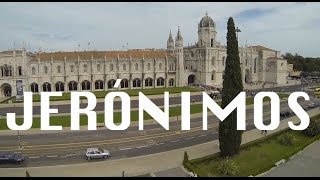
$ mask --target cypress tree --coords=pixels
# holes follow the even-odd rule
[[[222,98],[222,105],[221,103],[222,108],[225,108],[243,89],[241,74],[240,60],[238,46],[238,41],[236,36],[236,32],[234,22],[232,16],[228,20],[227,30],[228,28],[227,37],[227,55],[226,62],[225,73],[223,81]],[[240,146],[242,139],[242,131],[237,131],[237,113],[235,109],[224,121],[220,122],[219,127],[219,139],[221,156],[224,157],[232,156],[239,153]]]

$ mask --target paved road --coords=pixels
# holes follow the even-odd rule
[[[294,85],[290,86],[282,87],[268,88],[264,88],[263,91],[273,91],[277,92],[281,91],[284,92],[288,92],[301,91],[301,85]],[[23,115],[24,113],[23,107],[10,107],[8,108],[0,108],[0,116],[6,116],[6,113],[16,113],[17,117],[19,115]],[[56,106],[51,106],[51,108],[57,108],[59,113],[70,113],[70,105],[54,105]],[[169,103],[170,105],[174,105],[178,103],[181,104],[180,97],[171,97]],[[163,102],[163,98],[157,98],[155,99],[151,99],[153,103],[154,103],[158,106],[163,106],[164,100]],[[202,100],[202,95],[193,95],[195,96],[191,96],[191,100],[195,102],[201,102]],[[97,103],[96,107],[95,107],[94,111],[104,111],[104,103]],[[138,100],[131,100],[131,108],[138,108],[139,102]],[[34,106],[33,109],[33,114],[36,115],[40,114],[40,106]],[[121,108],[121,102],[117,101],[115,102],[114,103],[114,109],[116,110]],[[87,104],[83,104],[82,103],[81,108],[83,108],[87,107]],[[251,90],[247,92],[250,94],[251,92],[255,92],[258,90]],[[316,84],[310,84],[307,86],[313,86]]]
[[[266,177],[319,177],[320,175],[320,141],[317,141],[306,149],[292,159],[281,165],[279,167],[272,170],[263,176]]]
[[[0,151],[15,151],[22,152],[27,158],[26,162],[20,167],[29,166],[38,166],[64,164],[82,163],[86,163],[84,152],[87,147],[96,146],[110,150],[112,155],[111,159],[116,159],[139,156],[161,152],[195,145],[212,141],[218,138],[218,119],[214,116],[209,116],[208,121],[208,131],[202,131],[202,118],[195,118],[191,120],[191,131],[182,131],[177,135],[176,130],[180,125],[175,122],[171,122],[172,131],[166,131],[159,125],[156,124],[147,126],[146,130],[142,133],[133,127],[130,128],[126,131],[111,131],[105,130],[61,133],[30,135],[25,135],[22,137],[24,145],[24,149],[20,150],[17,149],[17,140],[15,136],[5,136],[1,138]],[[247,109],[247,131],[255,128],[253,124],[253,114],[252,109]],[[270,121],[270,108],[266,107],[264,109],[265,113],[264,118],[267,125]],[[287,103],[283,102],[281,105],[281,110],[288,109]],[[16,167],[16,165],[0,165],[0,167]],[[90,162],[98,161],[96,159]],[[302,104],[308,104],[306,102]]]

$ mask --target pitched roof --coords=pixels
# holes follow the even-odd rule
[[[54,60],[64,60],[65,57],[68,60],[72,59],[72,60],[80,58],[81,59],[91,59],[92,56],[95,60],[96,58],[103,59],[106,57],[108,59],[114,59],[118,57],[119,55],[119,58],[130,58],[143,58],[143,57],[147,59],[154,58],[164,58],[167,56],[171,56],[164,50],[146,50],[134,49],[136,50],[120,51],[91,51],[71,52],[49,52],[39,53],[36,55],[34,60],[36,60],[40,59],[40,61],[45,60],[51,60],[51,58]]]
[[[251,48],[251,47],[257,50],[258,51],[264,50],[273,51],[277,51],[260,45],[255,45],[257,46],[252,46],[248,47]]]

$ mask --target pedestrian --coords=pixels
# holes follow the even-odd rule
[[[267,135],[267,130],[264,130],[265,136]]]

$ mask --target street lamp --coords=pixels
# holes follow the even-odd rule
[[[20,133],[18,129],[17,133],[18,131],[18,139],[19,145],[19,149],[20,149],[24,148],[22,147],[22,143]]]
[[[235,30],[236,30],[237,36],[237,41],[238,39],[238,33],[242,31],[237,27]]]

